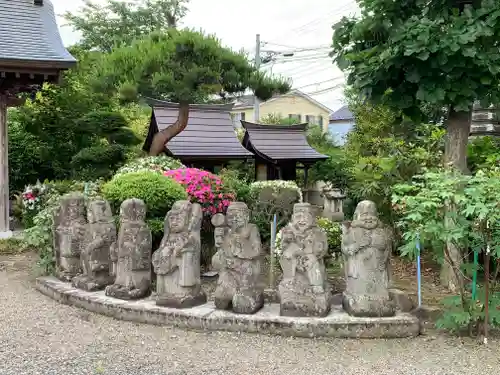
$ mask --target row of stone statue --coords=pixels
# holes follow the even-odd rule
[[[156,274],[156,303],[161,306],[185,308],[205,303],[207,298],[201,287],[200,266],[202,210],[200,205],[186,201],[177,201],[166,215],[164,236],[158,249],[152,255],[152,234],[145,221],[147,208],[140,199],[128,199],[120,207],[120,222],[118,235],[109,203],[104,200],[93,200],[86,206],[82,194],[72,193],[64,197],[54,219],[54,245],[57,277],[72,282],[73,286],[89,291],[105,290],[106,295],[125,300],[145,298],[151,290],[151,264]],[[328,249],[327,234],[317,226],[312,207],[306,203],[299,203],[294,206],[291,222],[282,230],[280,263],[284,276],[279,285],[280,312],[286,316],[324,316],[329,313],[331,304],[331,289],[327,280],[324,258]],[[214,298],[216,309],[229,309],[237,313],[252,314],[264,306],[264,286],[260,279],[263,259],[260,235],[256,225],[249,223],[249,208],[242,202],[232,202],[228,208],[226,215],[218,214],[212,217],[217,251],[212,260],[212,266],[220,273]],[[348,313],[355,316],[392,316],[395,312],[388,290],[388,259],[391,247],[389,236],[377,216],[377,211],[373,202],[365,201],[358,204],[354,220],[343,225],[342,251],[344,256],[347,286],[343,296],[343,306]]]

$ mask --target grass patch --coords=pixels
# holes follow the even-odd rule
[[[25,246],[25,245],[21,239],[15,238],[10,238],[8,239],[0,239],[0,255],[6,255],[19,254],[25,252],[30,250]]]

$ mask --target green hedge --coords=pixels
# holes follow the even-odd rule
[[[177,200],[187,200],[187,195],[184,188],[178,183],[172,179],[151,171],[141,171],[117,175],[102,187],[102,195],[109,201],[113,208],[117,211],[124,200],[132,198],[137,198],[143,200],[147,207],[147,214],[148,218],[164,217],[167,212]]]

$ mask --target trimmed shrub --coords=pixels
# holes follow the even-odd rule
[[[132,198],[137,198],[143,200],[147,207],[147,216],[150,218],[161,217],[165,216],[167,212],[177,200],[184,200],[188,198],[184,188],[174,180],[152,171],[140,171],[117,175],[102,187],[103,196],[109,201],[113,208],[117,211],[124,200]]]
[[[174,158],[163,155],[159,156],[150,156],[133,160],[122,167],[116,172],[116,175],[148,170],[153,171],[160,173],[171,170],[185,168],[185,166],[178,160]]]

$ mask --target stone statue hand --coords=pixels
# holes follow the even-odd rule
[[[312,288],[312,292],[315,294],[319,294],[324,293],[324,288],[321,286],[313,286]]]

